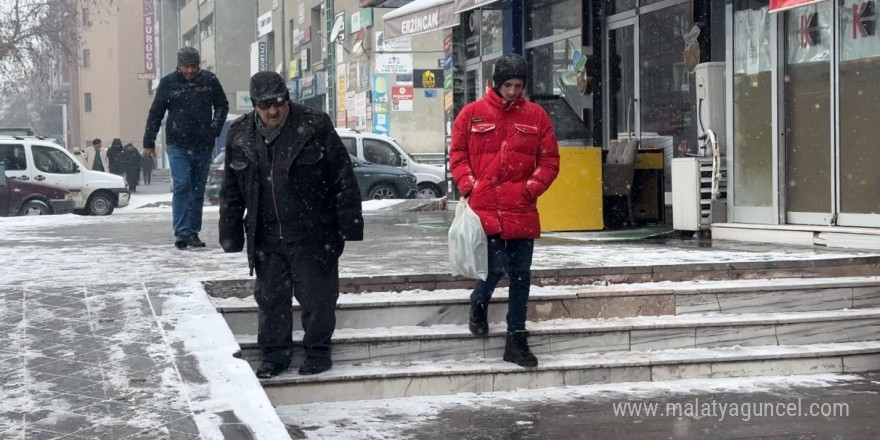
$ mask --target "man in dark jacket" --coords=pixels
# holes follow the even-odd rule
[[[317,374],[332,367],[330,341],[335,328],[335,307],[339,295],[338,260],[343,251],[345,241],[363,240],[363,223],[360,194],[349,157],[327,114],[289,101],[289,92],[282,77],[275,72],[258,72],[251,78],[250,93],[255,110],[240,117],[230,126],[225,149],[225,174],[220,193],[220,243],[225,252],[240,252],[246,243],[251,272],[256,271],[255,297],[259,310],[258,343],[263,353],[263,362],[256,372],[259,378],[272,378],[289,367],[292,350],[292,295],[302,308],[304,362],[299,369],[300,374]]]
[[[155,139],[167,110],[168,118],[165,128],[166,138],[166,152],[168,156],[174,192],[172,200],[172,219],[175,236],[175,246],[180,249],[206,246],[197,236],[201,229],[204,190],[211,160],[211,155],[215,140],[220,134],[228,112],[228,101],[220,82],[214,74],[200,69],[200,54],[194,47],[183,47],[177,53],[178,65],[177,70],[161,79],[148,115],[143,141],[144,151],[155,151]]]

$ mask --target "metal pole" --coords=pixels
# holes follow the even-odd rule
[[[329,40],[329,34],[333,27],[335,19],[335,11],[334,0],[325,0],[326,28],[326,33],[324,37],[327,41],[327,82],[328,112],[332,122],[336,125],[337,116],[336,103],[337,105],[336,86],[336,74],[335,69],[336,65],[335,56],[335,42]]]

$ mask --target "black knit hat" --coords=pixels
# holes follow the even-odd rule
[[[200,55],[198,50],[193,47],[188,47],[188,46],[180,49],[177,54],[177,61],[179,66],[200,65]]]
[[[529,68],[527,62],[522,56],[515,54],[507,54],[498,59],[494,65],[493,80],[495,87],[502,85],[505,81],[516,78],[527,82]]]
[[[252,101],[264,101],[283,97],[289,99],[289,91],[285,82],[281,75],[272,71],[261,71],[253,75],[251,79],[249,88]]]

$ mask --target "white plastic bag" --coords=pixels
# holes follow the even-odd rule
[[[452,275],[460,275],[470,278],[485,280],[488,273],[488,260],[487,239],[479,218],[475,212],[469,207],[466,199],[462,199],[457,205],[454,218],[448,233],[449,261]]]

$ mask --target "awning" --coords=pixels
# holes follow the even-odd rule
[[[455,12],[455,0],[416,0],[408,4],[383,15],[385,30],[384,39],[391,39],[416,35],[456,26],[459,22],[459,17]]]
[[[460,13],[483,6],[500,1],[498,0],[455,0],[455,12]]]
[[[825,0],[770,0],[769,11],[772,12],[780,12],[789,9],[806,5],[819,2]]]

